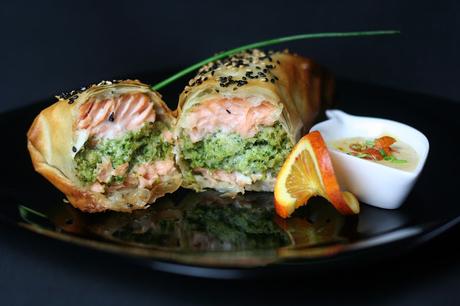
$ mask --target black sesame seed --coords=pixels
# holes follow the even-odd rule
[[[231,113],[227,108],[226,111],[228,114],[232,114]]]
[[[279,60],[276,61],[279,66],[281,64]]]
[[[79,97],[76,95],[75,96],[71,96],[71,97],[67,99],[69,100],[68,103],[70,104],[74,103],[74,101]]]
[[[268,69],[263,69],[263,72],[266,73],[268,72]],[[268,66],[267,65],[267,67],[268,67]]]
[[[114,113],[112,112],[109,117],[108,119],[111,123],[112,122],[115,120],[114,115]]]
[[[271,84],[272,83],[275,83],[275,79],[271,78],[273,79],[270,79]]]
[[[218,93],[221,92],[217,89],[214,90]]]
[[[72,146],[72,150],[75,154],[77,152],[77,148],[74,146]]]

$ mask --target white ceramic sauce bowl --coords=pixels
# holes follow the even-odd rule
[[[312,126],[311,131],[318,130],[328,145],[336,176],[342,188],[355,194],[360,201],[373,206],[389,209],[399,208],[407,197],[424,166],[429,150],[429,143],[426,137],[419,131],[407,125],[395,121],[369,117],[353,116],[338,110],[329,110],[325,112],[329,119]],[[393,168],[367,160],[348,155],[336,149],[330,145],[331,141],[352,137],[377,138],[384,135],[392,136],[409,145],[417,152],[419,160],[415,169],[409,172]]]

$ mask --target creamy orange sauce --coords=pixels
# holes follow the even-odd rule
[[[140,129],[145,122],[154,122],[156,115],[152,103],[147,95],[140,93],[134,93],[132,94],[126,94],[116,97],[110,99],[100,100],[93,99],[83,104],[79,110],[79,118],[77,122],[77,130],[84,130],[88,132],[88,137],[94,136],[98,138],[105,138],[112,139],[120,136],[129,131]]]
[[[276,120],[276,109],[274,105],[264,100],[258,104],[254,104],[244,99],[238,98],[223,98],[221,99],[215,99],[207,101],[193,107],[188,113],[186,117],[186,121],[183,126],[193,142],[199,141],[207,135],[220,130],[225,133],[235,132],[240,134],[243,137],[252,137],[257,133],[259,125],[266,126],[272,126]]]

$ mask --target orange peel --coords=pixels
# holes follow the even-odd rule
[[[313,131],[302,138],[294,147],[284,163],[278,174],[274,190],[275,202],[275,209],[278,215],[283,218],[287,218],[299,207],[305,205],[311,197],[320,196],[327,200],[342,214],[347,215],[358,214],[360,210],[358,201],[352,193],[348,192],[342,192],[338,183],[327,147],[321,135],[318,131]]]

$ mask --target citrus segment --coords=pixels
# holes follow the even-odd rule
[[[323,197],[333,204],[336,209],[341,213],[346,215],[359,213],[359,204],[354,195],[348,192],[342,193],[338,184],[327,147],[319,132],[315,131],[306,135],[298,142],[289,155],[278,174],[274,192],[275,192],[275,207],[277,214],[284,218],[288,217],[293,213],[296,208],[306,204],[311,197],[315,196],[319,196]]]

